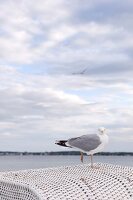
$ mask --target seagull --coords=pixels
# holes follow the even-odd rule
[[[83,153],[87,153],[87,155],[90,155],[91,161],[91,168],[96,168],[93,164],[93,156],[94,154],[102,151],[107,143],[108,143],[108,135],[107,135],[104,127],[100,127],[98,130],[99,132],[95,134],[91,134],[83,135],[79,137],[71,138],[67,140],[62,140],[56,141],[55,145],[56,144],[65,147],[75,148],[79,150],[80,150],[81,155],[80,158],[81,162],[83,162]]]

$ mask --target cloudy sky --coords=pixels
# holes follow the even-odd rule
[[[133,1],[131,0],[73,0],[20,0],[0,0],[0,151],[8,150],[15,151],[60,151],[65,149],[54,144],[55,140],[78,136],[83,134],[96,133],[98,127],[105,126],[110,138],[109,146],[104,151],[133,151],[133,46]]]

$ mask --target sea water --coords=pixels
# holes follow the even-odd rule
[[[46,155],[40,156],[42,155],[36,156],[27,155],[23,156],[11,156],[7,155],[9,156],[0,156],[0,171],[19,170],[29,169],[44,168],[54,167],[63,166],[75,165],[82,164],[80,161],[80,156],[76,155],[66,155]],[[105,163],[117,165],[133,167],[133,156],[101,156],[96,155],[95,157],[94,155],[94,162],[97,163],[97,162],[101,163]],[[84,163],[86,164],[90,162],[89,156],[84,156]]]

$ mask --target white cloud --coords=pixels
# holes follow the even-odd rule
[[[116,140],[120,145],[119,149],[128,148],[128,143],[131,145],[130,139],[132,138],[132,103],[133,99],[132,80],[133,73],[132,62],[132,50],[133,46],[131,21],[132,15],[131,11],[127,14],[123,5],[118,0],[119,9],[114,10],[113,6],[117,1],[111,0],[109,2],[101,1],[87,1],[83,4],[81,1],[67,2],[63,0],[46,0],[12,1],[7,0],[0,3],[0,21],[1,25],[0,40],[1,51],[0,52],[0,59],[1,63],[0,68],[0,125],[1,145],[5,148],[10,148],[10,150],[20,150],[17,144],[21,143],[26,140],[27,142],[20,146],[21,150],[25,149],[41,151],[45,145],[45,150],[60,149],[53,144],[55,139],[65,138],[96,131],[99,126],[106,126],[110,131],[113,139],[108,150],[117,150],[117,146],[112,143]],[[124,139],[128,135],[127,140],[123,139],[122,145],[118,142],[121,135]],[[126,9],[130,11],[131,2],[126,3]],[[4,144],[8,137],[10,138],[10,145],[8,142]],[[123,144],[125,140],[126,148]],[[85,74],[82,73],[85,68]],[[117,130],[117,136],[115,135]]]
[[[41,151],[42,149],[41,140],[49,141],[49,150],[58,149],[58,147],[54,146],[54,140],[62,138],[74,137],[78,135],[89,133],[97,131],[97,127],[103,126],[107,127],[112,137],[114,136],[116,130],[121,128],[117,135],[118,139],[122,133],[124,138],[129,131],[123,127],[129,127],[132,131],[132,113],[130,108],[124,103],[127,98],[122,99],[118,92],[124,87],[123,84],[110,84],[109,91],[107,92],[108,87],[104,83],[99,84],[96,80],[89,82],[87,77],[69,76],[62,76],[31,75],[25,75],[12,67],[6,66],[0,67],[1,75],[6,78],[1,79],[2,86],[0,92],[1,97],[0,102],[0,128],[1,142],[10,136],[10,149],[14,150],[18,146],[14,144],[26,138],[29,143],[29,146],[22,147],[28,150],[34,150]],[[96,94],[95,90],[99,89],[103,94]],[[38,142],[33,144],[35,137]],[[127,91],[126,86],[124,91],[123,89],[123,94]],[[112,129],[113,126],[118,128]],[[7,79],[10,78],[10,83]],[[113,92],[115,88],[116,93]],[[81,93],[81,92],[83,92],[83,97]]]
[[[84,64],[88,65],[88,63],[93,66],[101,64],[105,65],[110,63],[115,64],[121,64],[124,62],[130,62],[130,59],[124,48],[132,48],[132,34],[130,30],[126,30],[121,24],[118,26],[109,22],[107,23],[101,23],[91,20],[85,23],[75,24],[70,22],[76,12],[77,16],[80,10],[72,9],[74,8],[70,3],[68,4],[64,1],[57,0],[55,1],[45,1],[39,0],[38,2],[34,1],[28,1],[19,2],[14,0],[7,3],[1,3],[1,9],[2,11],[0,15],[2,34],[0,39],[0,43],[2,51],[0,53],[1,59],[10,62],[25,64],[29,64],[39,60],[51,62],[54,68],[61,64],[65,66],[66,73],[71,62],[82,62],[84,59]],[[96,5],[97,1],[94,3],[90,2],[90,5]]]

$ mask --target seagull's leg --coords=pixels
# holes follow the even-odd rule
[[[97,166],[94,166],[93,163],[93,154],[90,155],[91,159],[91,168],[95,169],[93,168],[98,169],[101,167]]]
[[[80,159],[83,164],[83,152],[80,152],[81,156],[80,154]]]
[[[94,168],[93,163],[93,155],[92,154],[90,155],[91,161],[91,168]]]

